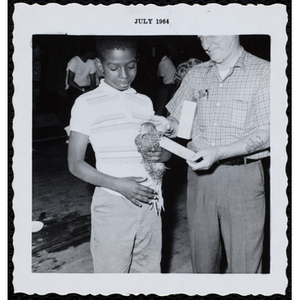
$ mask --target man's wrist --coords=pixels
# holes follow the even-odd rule
[[[217,148],[217,155],[218,161],[230,158],[234,156],[236,155],[230,154],[231,150],[230,152],[230,147],[226,146],[221,146]]]

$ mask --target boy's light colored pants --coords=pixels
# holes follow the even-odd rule
[[[93,197],[91,208],[92,221],[91,236],[91,250],[94,268],[94,273],[159,273],[160,269],[162,240],[161,217],[157,215],[155,209],[146,204],[142,204],[142,208],[137,207],[124,197],[113,195],[100,188],[96,188]]]
[[[264,233],[265,209],[264,176],[262,165],[260,161],[246,165],[234,166],[219,165],[212,171],[194,172],[189,167],[188,176],[187,207],[189,229],[191,248],[193,271],[196,273],[216,273],[220,272],[221,247],[221,235],[223,239],[228,266],[226,272],[231,273],[257,273],[261,272]]]

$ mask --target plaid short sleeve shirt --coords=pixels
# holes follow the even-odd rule
[[[180,121],[182,106],[184,101],[193,101],[197,102],[197,108],[192,135],[192,140],[189,144],[189,148],[196,151],[211,147],[228,145],[246,136],[261,126],[270,124],[270,67],[268,62],[257,57],[243,50],[242,54],[234,66],[222,81],[215,63],[209,61],[196,66],[186,75],[179,89],[166,107],[173,117]],[[269,155],[269,151],[267,150],[248,156],[249,158],[258,159]]]

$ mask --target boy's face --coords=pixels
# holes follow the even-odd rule
[[[118,90],[123,91],[128,89],[135,78],[137,71],[137,66],[136,55],[135,51],[128,49],[124,50],[120,50],[114,49],[106,54],[104,61],[101,62],[103,68],[104,74],[105,79],[104,80],[107,84],[114,88]]]

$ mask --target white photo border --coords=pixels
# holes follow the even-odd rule
[[[288,103],[286,89],[288,79],[285,74],[287,65],[287,56],[285,47],[287,42],[286,24],[288,18],[285,5],[277,4],[268,6],[231,4],[224,6],[218,4],[198,5],[178,4],[174,6],[132,5],[112,4],[108,6],[102,5],[86,5],[74,4],[62,5],[51,3],[45,5],[16,3],[13,18],[14,25],[13,36],[14,53],[13,58],[14,67],[13,76],[14,91],[13,102],[15,113],[13,124],[14,136],[13,144],[14,150],[13,165],[14,179],[12,184],[14,192],[13,204],[15,232],[13,238],[14,256],[13,286],[16,293],[37,294],[57,293],[63,295],[70,293],[100,295],[120,294],[125,295],[151,294],[162,295],[178,294],[197,295],[219,294],[262,295],[285,294],[288,283],[286,272],[288,258],[286,252],[288,241],[286,234],[287,228],[287,220],[286,209],[288,202],[286,193],[287,183],[286,167],[287,159],[286,147],[288,140],[286,129],[288,122],[286,111]],[[271,37],[271,187],[271,274],[119,274],[37,274],[31,272],[31,256],[32,144],[32,51],[31,47],[32,35],[39,34],[99,35],[99,27],[102,35],[134,35],[145,36],[149,35],[266,34]],[[165,26],[138,26],[133,23],[136,18],[170,19],[170,23]],[[80,17],[81,22],[72,22]]]

